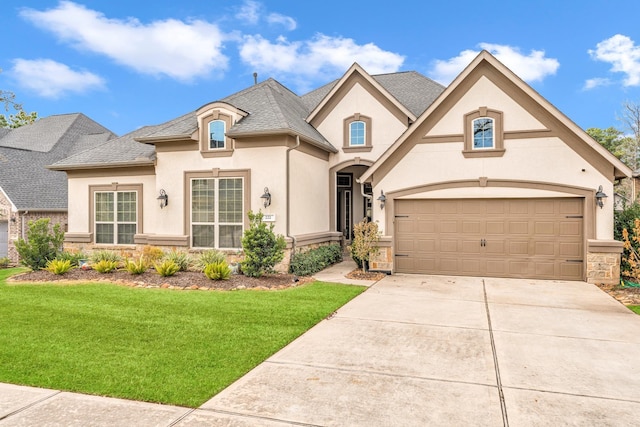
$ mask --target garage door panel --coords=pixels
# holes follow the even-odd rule
[[[529,221],[508,221],[508,235],[529,235]]]
[[[541,235],[552,236],[557,234],[555,230],[555,222],[551,221],[536,221],[534,225],[534,234]]]
[[[584,255],[583,224],[582,211],[585,199],[579,198],[565,199],[519,199],[397,200],[395,212],[399,214],[409,212],[408,218],[396,218],[395,232],[396,252],[406,254],[411,257],[396,259],[396,271],[403,272],[510,277],[552,278],[575,280],[583,279],[583,267],[581,262],[565,262],[582,260]]]
[[[582,224],[576,221],[570,222],[566,222],[564,221],[559,223],[559,236],[580,236],[582,233]]]
[[[552,256],[556,255],[556,243],[553,241],[539,241],[534,243],[534,256]]]
[[[495,235],[493,234],[501,235],[505,234],[505,222],[503,221],[492,221],[488,220],[486,223],[486,235]]]
[[[530,252],[529,245],[529,241],[509,241],[508,247],[508,251],[507,256],[514,255],[526,255]]]
[[[454,253],[458,252],[458,241],[456,240],[446,240],[444,239],[440,241],[440,251],[443,252]]]
[[[470,221],[466,220],[462,222],[462,233],[467,234],[480,234],[482,230],[482,222],[480,221]]]
[[[574,242],[559,242],[559,255],[566,258],[571,258],[580,259],[582,256],[582,245],[578,243]]]

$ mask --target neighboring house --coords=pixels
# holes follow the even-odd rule
[[[300,97],[271,79],[160,125],[143,128],[99,148],[70,157],[51,166],[55,170],[66,171],[69,178],[69,228],[65,245],[79,249],[114,248],[133,252],[145,244],[194,250],[217,248],[234,255],[240,248],[242,232],[248,227],[247,210],[262,210],[294,251],[329,242],[351,243],[353,225],[367,216],[378,223],[383,236],[380,255],[370,263],[372,269],[391,272],[603,281],[618,281],[621,244],[613,240],[613,203],[601,196],[613,193],[613,180],[631,175],[631,171],[490,54],[484,51],[446,88],[413,71],[372,76],[355,63],[340,79]]]
[[[65,173],[47,169],[46,166],[70,155],[92,148],[116,137],[112,132],[82,114],[65,114],[52,116],[40,119],[32,124],[13,129],[0,129],[0,258],[8,256],[14,264],[18,262],[18,255],[15,249],[15,243],[18,238],[25,236],[26,228],[29,221],[45,217],[51,218],[53,224],[60,224],[65,231],[67,227],[67,178]]]

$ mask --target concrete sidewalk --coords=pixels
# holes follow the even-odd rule
[[[640,350],[640,318],[593,285],[571,282],[433,276],[395,275],[386,277],[322,322],[197,409],[161,405],[0,384],[0,426],[213,426],[283,426],[287,425],[338,426],[511,425],[637,425],[640,414],[640,368],[636,360]]]

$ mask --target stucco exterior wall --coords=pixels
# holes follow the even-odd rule
[[[68,215],[69,233],[88,233],[90,229],[90,217],[89,219],[90,202],[89,186],[96,185],[109,185],[114,183],[123,184],[143,184],[143,193],[142,197],[143,205],[143,218],[142,231],[139,225],[139,231],[146,232],[147,226],[152,224],[152,214],[153,208],[159,209],[156,198],[158,195],[155,191],[155,179],[153,175],[114,176],[103,177],[69,177],[68,182],[69,193],[68,198]]]
[[[295,236],[329,231],[329,191],[328,162],[326,161],[294,150],[290,154],[290,198],[291,208],[290,228],[291,234]]]
[[[358,157],[362,159],[374,161],[406,130],[407,124],[401,122],[369,92],[359,84],[355,84],[353,87],[323,121],[317,128],[339,152],[331,156],[329,166],[331,167],[344,161]],[[344,119],[353,116],[356,112],[371,118],[372,122],[371,126],[372,148],[371,152],[343,152],[342,148],[344,144],[344,130],[343,125]]]
[[[265,147],[236,149],[230,157],[204,158],[196,151],[161,152],[157,154],[156,175],[153,188],[154,194],[153,204],[147,209],[149,222],[145,227],[145,232],[166,235],[183,235],[185,231],[185,205],[186,201],[184,171],[210,171],[217,167],[220,171],[237,170],[250,170],[250,206],[244,206],[245,213],[250,210],[276,214],[275,233],[286,234],[286,200],[285,188],[286,176],[286,146],[275,147]],[[160,189],[164,189],[169,196],[169,205],[162,210],[158,208],[156,198]],[[271,205],[265,209],[261,197],[266,186],[272,195]]]

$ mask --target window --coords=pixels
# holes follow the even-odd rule
[[[363,121],[354,121],[349,124],[350,129],[350,133],[349,146],[365,146],[365,138],[366,126]]]
[[[494,120],[491,118],[484,117],[473,120],[473,149],[481,149],[494,148]]]
[[[191,225],[192,247],[203,248],[236,249],[240,248],[243,231],[244,201],[243,178],[192,178],[191,183]]]
[[[505,151],[504,145],[503,124],[503,113],[486,107],[480,107],[479,109],[465,114],[464,119],[464,149],[462,153],[465,158],[488,157],[499,157],[504,155]]]
[[[137,232],[137,191],[97,191],[94,193],[95,231],[95,242],[98,244],[134,244],[134,236]]]
[[[221,120],[214,120],[209,123],[209,149],[225,149],[225,122]]]
[[[345,119],[344,120],[344,133],[343,152],[368,152],[372,150],[372,120],[368,117],[357,113]]]

